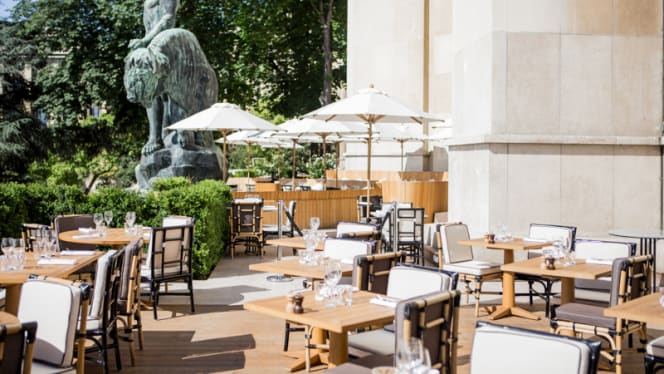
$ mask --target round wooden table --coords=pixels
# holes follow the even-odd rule
[[[92,233],[88,234],[75,230],[62,232],[58,236],[59,240],[66,242],[86,244],[91,244],[118,247],[124,246],[132,241],[137,239],[142,236],[126,233],[123,228],[108,228],[104,236],[99,236],[95,235]]]

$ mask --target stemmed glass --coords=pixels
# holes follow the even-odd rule
[[[334,292],[335,288],[339,281],[341,277],[341,265],[339,260],[333,259],[329,259],[325,265],[324,281],[330,297],[330,302],[327,306],[336,306],[336,302],[333,298],[336,292]]]
[[[2,238],[1,244],[1,248],[4,255],[7,255],[11,246],[12,246],[12,239],[10,238]]]
[[[93,220],[95,224],[95,228],[98,233],[102,232],[101,231],[101,224],[103,221],[103,215],[100,213],[94,213],[93,216]]]
[[[318,217],[312,217],[310,218],[310,222],[311,230],[313,231],[317,231],[320,225],[320,218]]]
[[[125,216],[125,223],[126,221],[127,228],[130,232],[135,231],[133,230],[136,217],[135,212],[133,211],[128,211]]]
[[[396,363],[399,373],[409,373],[414,369],[420,366],[424,363],[424,350],[422,341],[419,338],[411,337],[404,340],[399,340],[397,346],[396,359]]]
[[[109,228],[113,218],[113,212],[109,210],[103,213],[104,221],[106,222],[106,226]]]

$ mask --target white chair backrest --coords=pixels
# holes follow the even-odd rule
[[[182,226],[183,225],[191,224],[193,221],[192,217],[184,216],[168,216],[162,219],[162,227]]]
[[[336,229],[336,238],[342,238],[343,234],[352,233],[370,233],[376,230],[375,226],[371,224],[367,224],[350,222],[338,222]]]
[[[459,240],[469,240],[469,234],[467,226],[462,223],[450,223],[452,224],[442,225],[439,228],[441,243],[443,251],[444,263],[451,264],[473,260],[473,255],[472,246],[458,244]]]
[[[549,334],[543,332],[512,328],[507,326],[481,325],[475,329],[471,355],[470,374],[519,373],[557,374],[589,373],[593,364],[593,352],[588,342],[558,335]]]
[[[106,275],[110,258],[118,251],[114,250],[109,250],[97,260],[97,265],[96,270],[95,281],[92,293],[88,316],[90,318],[101,318],[101,314],[103,307],[104,290],[106,286]]]
[[[452,280],[448,275],[438,271],[438,269],[428,269],[406,266],[396,266],[391,269],[388,277],[387,296],[401,299],[405,299],[419,296],[434,292],[441,291],[450,290],[452,286]]]
[[[332,238],[330,239],[326,239],[324,245],[324,256],[334,259],[338,259],[343,263],[352,264],[355,256],[371,254],[371,242],[367,241],[348,239],[336,239]]]
[[[81,289],[75,285],[68,285],[47,280],[27,280],[22,287],[18,315],[20,321],[38,321],[37,339],[35,345],[33,359],[60,367],[71,366],[74,355],[74,347],[77,336],[77,326],[80,312],[81,298]]]
[[[543,239],[549,241],[553,241],[558,240],[562,238],[567,238],[567,242],[570,247],[573,247],[573,243],[575,234],[575,229],[572,227],[561,226],[540,224],[531,224],[529,230],[528,238]]]
[[[577,239],[575,242],[575,248],[576,258],[583,259],[593,258],[600,259],[613,259],[621,257],[628,257],[633,255],[632,250],[634,246],[634,243],[613,242],[609,241],[593,240]]]

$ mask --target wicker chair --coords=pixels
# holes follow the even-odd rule
[[[263,256],[263,233],[261,211],[262,213],[263,200],[234,200],[231,205],[230,226],[230,244],[231,258],[234,258],[236,244],[242,243],[245,247],[245,253],[252,253]]]
[[[600,352],[605,357],[613,364],[615,364],[617,374],[622,374],[622,350],[623,338],[637,331],[644,345],[647,339],[645,323],[604,316],[603,311],[606,307],[579,303],[574,303],[568,303],[552,309],[550,323],[554,333],[570,332],[576,335],[594,335],[606,340],[610,346],[610,350]],[[618,258],[612,261],[612,281],[610,301],[609,306],[614,306],[650,293],[652,270],[652,255]]]

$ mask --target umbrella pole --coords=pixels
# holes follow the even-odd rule
[[[366,209],[366,221],[369,222],[370,212],[370,205],[371,183],[371,156],[372,134],[372,130],[373,120],[368,121],[369,129],[368,127],[367,160],[368,160],[367,167],[367,195],[366,204],[367,202]]]
[[[248,163],[247,164],[247,183],[249,183],[250,178],[250,174],[251,156],[251,144],[248,143],[247,146]]]
[[[227,180],[227,132],[225,129],[223,132],[223,140],[224,138],[223,145],[223,152],[224,158],[222,167],[223,173],[223,179],[225,183]]]
[[[296,144],[297,144],[296,140],[292,140],[293,143],[292,148],[292,175],[291,190],[295,191],[295,185],[296,165]]]
[[[339,174],[338,176],[339,166],[340,157],[339,154],[340,154],[339,149],[340,142],[336,142],[335,145],[336,158],[335,169],[335,186],[338,190],[339,186]]]
[[[401,155],[401,170],[403,173],[404,169],[404,163],[403,165],[404,159],[404,141],[400,141]]]
[[[327,135],[323,133],[322,137],[323,157],[323,168],[322,183],[322,187],[325,192],[326,189],[326,181],[327,183],[326,174],[326,141]]]

